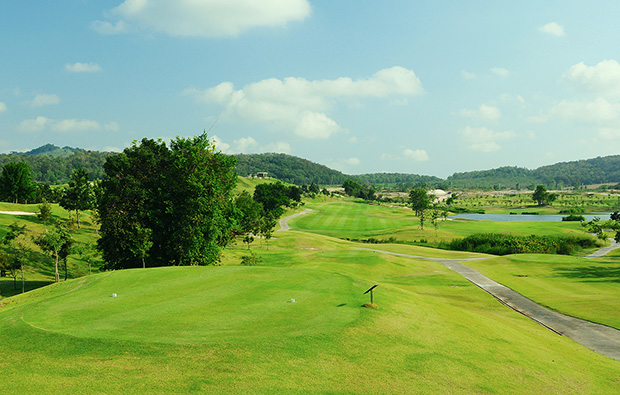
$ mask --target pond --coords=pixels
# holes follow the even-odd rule
[[[459,219],[457,218],[476,220],[499,221],[562,221],[563,216],[564,218],[568,214],[541,215],[523,214],[485,214],[463,213],[449,216],[450,219]],[[610,220],[610,213],[597,213],[599,214],[587,215],[583,215],[587,221],[593,220],[596,216],[602,220]]]

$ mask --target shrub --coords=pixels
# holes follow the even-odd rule
[[[596,240],[592,238],[569,236],[540,236],[536,235],[520,236],[508,234],[494,233],[480,233],[471,235],[462,239],[456,239],[449,242],[443,242],[439,243],[439,248],[451,250],[466,251],[484,253],[496,255],[503,255],[525,253],[556,254],[569,255],[577,250],[596,246]]]
[[[570,215],[563,217],[562,216],[562,221],[585,221],[585,217],[581,215],[571,214]]]
[[[248,266],[253,266],[261,264],[264,260],[259,256],[254,255],[256,254],[250,253],[249,255],[245,255],[241,257],[241,265]]]

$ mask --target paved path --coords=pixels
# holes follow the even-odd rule
[[[280,229],[276,230],[279,231],[288,231],[291,229],[290,228],[288,224],[288,220],[293,218],[307,213],[313,210],[309,209],[305,209],[304,211],[285,217],[279,220]]]
[[[620,248],[620,243],[617,243],[613,238],[609,238],[611,245],[608,247],[603,248],[598,250],[587,256],[584,258],[596,258],[601,257],[607,254],[613,250]]]
[[[560,335],[566,336],[574,341],[583,345],[594,351],[620,361],[620,330],[561,314],[541,306],[529,299],[507,287],[496,282],[477,271],[460,264],[459,262],[486,258],[454,259],[444,259],[424,257],[397,253],[373,249],[359,248],[365,250],[411,258],[435,261],[440,263],[460,274],[468,280],[493,296],[500,302]]]

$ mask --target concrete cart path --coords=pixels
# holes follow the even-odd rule
[[[494,296],[500,302],[560,335],[566,336],[574,341],[583,345],[598,353],[605,355],[616,360],[620,360],[620,330],[558,313],[544,307],[505,286],[500,284],[478,272],[459,263],[458,262],[489,258],[445,259],[423,257],[373,249],[359,248],[365,250],[411,258],[435,261],[441,263],[450,269],[455,271],[477,286]]]
[[[279,220],[280,229],[276,230],[279,231],[289,231],[290,229],[289,225],[288,224],[288,220],[307,213],[313,210],[311,209],[305,209],[304,211],[285,217]]]
[[[614,238],[609,238],[611,245],[607,247],[600,249],[585,257],[590,259],[592,258],[596,258],[601,257],[616,249],[620,248],[620,243],[616,242]]]

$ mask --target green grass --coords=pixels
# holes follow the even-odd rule
[[[328,203],[310,203],[305,206],[315,211],[294,219],[289,223],[297,229],[307,232],[316,233],[333,237],[355,239],[366,239],[372,237],[380,239],[387,239],[392,236],[401,241],[419,241],[423,239],[434,244],[440,241],[447,241],[468,236],[477,233],[510,233],[518,235],[564,235],[583,236],[584,232],[579,223],[532,221],[510,221],[505,222],[462,220],[455,220],[439,221],[438,230],[434,229],[430,221],[426,222],[424,231],[420,229],[419,219],[415,216],[412,210],[407,208],[372,205],[358,201],[347,200]]]
[[[307,203],[314,211],[291,221],[292,232],[276,232],[268,250],[256,241],[251,250],[263,258],[263,266],[239,267],[239,257],[248,252],[241,242],[227,247],[221,267],[173,267],[100,273],[63,282],[5,299],[0,310],[0,332],[6,341],[0,342],[1,393],[266,393],[296,393],[547,394],[615,393],[620,383],[620,362],[604,357],[552,332],[498,303],[494,298],[437,262],[383,254],[365,249],[370,248],[437,258],[471,257],[480,255],[405,245],[352,243],[341,238],[417,234],[417,219],[407,210],[332,200],[325,204]],[[536,264],[541,256],[520,256],[524,262],[511,261],[515,256],[466,263],[507,276],[515,270],[540,266],[531,278],[540,278],[540,288],[554,284],[552,306],[572,297],[579,291],[595,295],[598,290],[612,301],[618,253],[597,262],[573,257],[552,257],[554,263]],[[479,227],[496,227],[469,221],[449,221],[438,230],[439,237],[476,232]],[[607,278],[601,270],[587,281],[559,268],[578,268],[577,263],[610,268]],[[557,228],[510,223],[516,231],[579,232],[568,225]],[[378,310],[360,307],[370,299],[362,293],[373,284],[379,284],[374,293]],[[43,263],[29,275],[48,278]],[[79,234],[83,239],[94,238],[90,224]],[[0,216],[0,229],[11,223]],[[596,315],[608,315],[609,311],[599,310]],[[435,234],[430,228],[422,234]]]
[[[609,256],[593,259],[574,257],[530,254],[514,255],[482,261],[467,262],[466,265],[480,271],[486,275],[543,305],[565,314],[614,327],[620,329],[620,310],[617,305],[620,298],[620,266],[619,253],[615,252]]]

